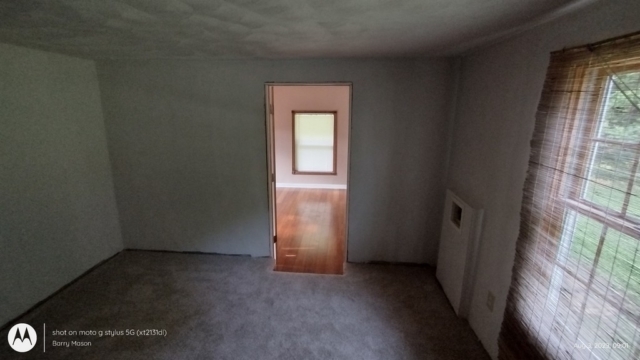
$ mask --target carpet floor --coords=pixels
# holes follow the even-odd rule
[[[38,335],[37,346],[27,353],[16,353],[7,345],[8,329],[1,331],[0,359],[324,359],[488,359],[487,354],[466,322],[456,317],[438,284],[433,268],[392,265],[365,265],[347,264],[344,275],[317,275],[273,272],[273,259],[134,251],[124,251],[62,291],[19,320],[34,327]],[[46,323],[46,341],[41,337]]]

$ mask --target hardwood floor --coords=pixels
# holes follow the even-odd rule
[[[277,215],[276,271],[297,272],[327,274],[343,274],[346,213],[346,190],[305,189],[279,188],[276,191]]]

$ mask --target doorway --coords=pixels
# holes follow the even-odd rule
[[[350,83],[266,83],[265,88],[269,186],[271,246],[272,255],[275,259],[274,271],[328,274],[343,274],[347,251],[349,161],[351,124],[351,95],[352,87]]]

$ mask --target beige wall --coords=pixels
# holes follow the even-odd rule
[[[300,186],[319,187],[347,187],[347,169],[350,114],[349,107],[349,86],[274,86],[274,118],[276,165],[276,180],[279,187]],[[296,175],[292,173],[292,113],[294,111],[337,111],[337,175]]]
[[[8,45],[0,44],[0,290],[0,327],[79,276],[96,264],[122,250],[123,244],[119,224],[107,147],[95,62],[46,52]]]
[[[312,83],[344,81],[352,83],[349,187],[348,260],[352,262],[385,261],[435,264],[445,190],[443,177],[447,140],[447,102],[451,89],[450,62],[446,59],[407,59],[401,60],[257,60],[212,61],[156,60],[105,60],[97,62],[111,160],[123,234],[127,248],[211,252],[268,256],[270,249],[265,120],[265,82],[299,82]]]

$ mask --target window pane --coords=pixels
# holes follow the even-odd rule
[[[294,162],[296,171],[301,172],[323,172],[332,173],[334,170],[334,114],[311,114],[297,113],[294,118],[295,124],[294,144],[295,148],[295,157]]]
[[[598,267],[606,274],[611,273],[611,286],[621,293],[624,293],[624,288],[628,289],[627,296],[634,296],[636,303],[640,298],[640,288],[636,281],[630,281],[632,277],[637,279],[639,276],[640,259],[636,256],[638,251],[638,240],[613,229],[609,229],[607,233],[606,239],[601,257],[604,263],[602,267]]]
[[[571,248],[571,252],[570,252],[572,260],[579,264],[580,268],[590,268],[594,262],[595,255],[600,237],[601,237],[603,225],[600,222],[580,214],[576,218],[575,227],[572,235]],[[583,275],[578,270],[578,276]]]
[[[583,194],[583,198],[594,203],[614,210],[620,212],[623,206],[628,184],[631,178],[630,174],[636,154],[635,151],[620,145],[597,143],[595,146],[595,151],[588,175],[588,181]]]
[[[627,213],[640,219],[640,174],[636,173],[636,175],[629,203],[629,207]]]
[[[616,83],[623,88],[628,87],[636,92],[640,87],[640,72],[629,72],[618,74],[614,79],[615,83],[609,80],[608,93],[608,97],[604,104],[603,121],[599,137],[637,143],[640,138],[640,115],[636,109],[625,96],[625,94],[614,84]],[[626,94],[631,94],[628,90]]]
[[[636,330],[637,316],[640,312],[640,285],[637,280],[640,275],[637,253],[638,249],[638,240],[624,234],[616,230],[609,228],[606,235],[591,291],[598,296],[592,296],[593,300],[588,303],[586,315],[597,318],[596,324],[599,335],[597,341],[612,343],[628,344],[629,348],[621,354],[628,354],[635,338]],[[602,304],[596,304],[595,299],[601,299]]]
[[[581,352],[591,352],[600,358],[621,359],[629,359],[635,345],[637,316],[640,312],[640,270],[638,266],[638,240],[610,228],[606,229],[606,234],[593,278],[590,282],[591,267],[595,263],[598,244],[604,226],[597,221],[581,215],[577,215],[574,229],[569,262],[576,265],[566,267],[574,277],[563,278],[561,291],[568,291],[572,295],[564,298],[564,302],[570,301],[570,310],[579,311],[584,306],[584,310],[580,314],[578,340],[585,344],[607,344],[602,348],[585,349]],[[574,280],[585,285],[589,284],[588,288],[574,285]],[[571,323],[570,315],[563,324]]]
[[[575,288],[580,286],[588,281],[590,271],[594,262],[599,239],[602,233],[603,225],[597,221],[569,209],[565,218],[565,225],[566,227],[562,236],[561,246],[558,252],[557,261],[561,265],[561,269],[567,276],[563,276],[559,279],[560,287],[558,290],[565,294],[574,294],[570,296],[563,297],[567,303],[567,307],[571,309],[580,308],[586,297],[586,293],[582,292],[576,292]]]

